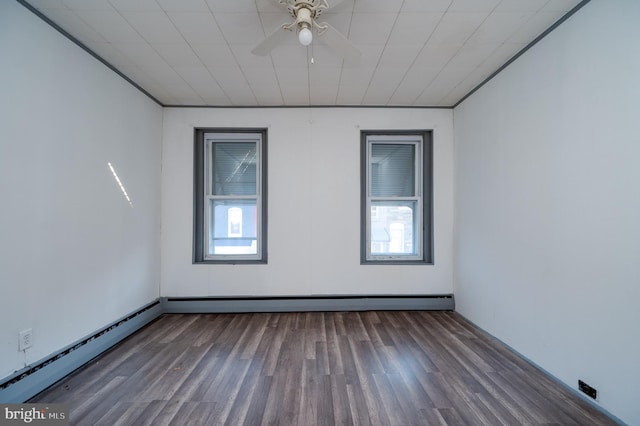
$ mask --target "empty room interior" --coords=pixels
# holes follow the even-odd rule
[[[73,424],[640,424],[640,308],[640,35],[640,2],[631,0],[6,0],[0,2],[0,380],[0,404],[59,403],[67,405]]]

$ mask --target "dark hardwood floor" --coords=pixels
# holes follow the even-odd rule
[[[81,425],[147,424],[152,425],[276,424],[283,425],[494,425],[545,424],[568,425],[606,425],[615,423],[532,366],[452,312],[378,312],[292,313],[165,315],[92,362],[34,398],[30,402],[69,403],[71,423]]]

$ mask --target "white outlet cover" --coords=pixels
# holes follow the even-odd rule
[[[33,336],[32,329],[26,329],[28,330],[21,331],[19,334],[19,350],[22,351],[27,349],[31,347],[33,343]]]

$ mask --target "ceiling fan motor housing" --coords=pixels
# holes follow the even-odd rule
[[[317,24],[315,20],[322,12],[324,10],[328,8],[327,0],[296,0],[292,3],[289,3],[288,8],[289,12],[295,19],[295,25],[298,31],[302,30],[304,27],[310,30]]]
[[[313,22],[313,15],[311,10],[302,6],[297,12],[296,21],[296,25],[299,31],[300,29],[305,28],[311,29]]]

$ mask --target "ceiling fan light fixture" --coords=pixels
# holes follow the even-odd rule
[[[275,47],[284,43],[290,33],[295,33],[298,37],[299,43],[306,47],[313,45],[314,37],[321,37],[324,44],[334,51],[340,58],[355,61],[361,56],[360,51],[342,34],[328,23],[316,21],[325,10],[331,9],[326,0],[270,0],[278,5],[285,7],[288,13],[293,20],[283,24],[250,51],[257,55],[264,56],[270,54]],[[338,5],[348,1],[352,2],[355,0],[336,0]]]
[[[311,44],[313,37],[311,30],[306,26],[305,26],[299,31],[298,35],[299,41],[303,46],[307,46]]]

